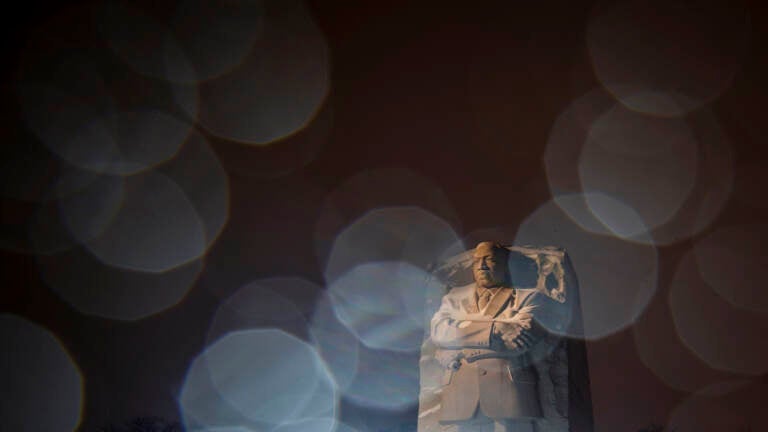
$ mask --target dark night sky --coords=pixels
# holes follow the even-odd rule
[[[511,244],[520,225],[553,197],[547,178],[568,173],[546,171],[545,155],[559,116],[579,97],[601,86],[588,45],[588,25],[610,6],[581,1],[506,2],[309,1],[308,7],[328,46],[329,92],[306,127],[265,147],[246,145],[195,124],[213,148],[228,176],[228,217],[218,238],[207,250],[202,270],[187,294],[176,305],[139,320],[123,321],[84,314],[57,295],[42,279],[37,255],[13,250],[36,208],[34,203],[5,193],[2,200],[3,237],[0,312],[25,318],[53,332],[84,375],[83,429],[144,415],[180,418],[175,400],[190,362],[206,345],[206,335],[219,305],[247,282],[274,277],[300,277],[322,287],[332,240],[348,225],[371,210],[388,206],[419,206],[450,224],[469,244],[493,233]],[[636,35],[630,30],[600,43],[610,53],[623,43],[633,46],[604,61],[646,57],[649,71],[668,70],[673,89],[703,99],[683,117],[654,117],[655,121],[693,125],[699,135],[715,120],[729,141],[730,163],[711,168],[705,155],[692,156],[699,173],[672,175],[668,182],[690,184],[702,200],[701,183],[715,189],[733,176],[719,211],[693,235],[656,245],[656,288],[634,323],[587,342],[596,431],[635,431],[652,423],[681,425],[680,431],[693,430],[692,411],[709,427],[759,427],[768,393],[768,369],[752,366],[768,359],[763,330],[768,328],[768,309],[760,271],[768,261],[761,239],[768,239],[767,208],[763,201],[765,139],[761,129],[767,118],[766,14],[757,0],[746,3],[747,19],[739,21],[739,8],[726,2],[678,2],[679,9],[661,9],[630,22],[649,30]],[[5,172],[41,144],[27,126],[16,92],[29,59],[56,57],[78,59],[77,54],[106,48],[91,18],[92,2],[68,5],[31,1],[20,15],[5,14],[2,125]],[[735,373],[712,369],[681,343],[671,317],[675,304],[672,288],[696,244],[724,238],[736,255],[713,255],[719,282],[740,287],[739,301],[748,318],[732,311],[719,315],[695,295],[683,296],[689,309],[705,311],[716,324],[693,332],[715,348],[710,357],[726,362]],[[173,104],[166,83],[126,68],[115,58],[99,57],[109,89],[122,109],[149,101],[162,108]],[[664,163],[644,165],[623,179],[643,189],[685,150],[670,150]],[[744,379],[742,386],[711,399],[690,401],[689,394],[707,384]],[[161,21],[173,15],[174,2],[139,2],[146,12]],[[342,415],[387,419],[386,413],[344,402]],[[671,385],[652,368],[639,345],[672,377],[684,375],[681,386]],[[391,415],[382,425],[415,422],[416,408],[410,407]],[[701,17],[719,17],[698,29],[674,17]],[[287,294],[292,301],[312,305],[312,289]],[[16,191],[20,176],[3,174],[4,191]],[[643,75],[644,69],[629,63],[614,65],[620,71]],[[697,214],[680,214],[676,226],[695,225]],[[57,175],[55,168],[39,172],[41,185]],[[651,33],[659,45],[632,45]],[[190,118],[177,107],[168,109],[176,118]],[[635,284],[614,273],[616,286]],[[643,131],[626,127],[623,133],[642,137]],[[305,99],[286,101],[287,106],[303,106]],[[281,51],[290,66],[291,50]],[[578,131],[564,135],[578,142]],[[572,175],[579,161],[577,153],[572,161]],[[248,104],[247,92],[237,101]],[[561,192],[575,191],[561,184]],[[726,304],[719,296],[712,304]]]

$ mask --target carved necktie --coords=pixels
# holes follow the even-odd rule
[[[489,290],[485,290],[479,298],[478,301],[478,306],[481,310],[485,308],[489,302],[491,297],[491,291]]]

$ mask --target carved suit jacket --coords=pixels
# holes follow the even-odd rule
[[[474,417],[478,408],[488,417],[497,419],[508,418],[540,418],[542,414],[537,387],[537,377],[529,354],[549,335],[537,322],[537,317],[543,314],[557,312],[559,305],[544,294],[534,289],[501,288],[482,311],[478,307],[475,283],[454,289],[443,297],[441,305],[431,322],[431,338],[438,348],[435,356],[445,369],[440,397],[441,401],[439,418],[441,422],[466,420]]]

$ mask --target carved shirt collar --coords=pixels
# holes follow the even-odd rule
[[[486,288],[479,285],[476,285],[476,298],[478,299],[487,293],[489,293],[491,297],[492,297],[500,291],[500,290],[504,288],[500,286],[490,288]]]
[[[504,306],[509,301],[514,301],[515,295],[515,289],[510,287],[503,286],[490,288],[485,288],[476,284],[475,300],[475,304],[478,307],[478,311],[488,315],[495,316]],[[486,292],[491,294],[490,300],[484,310],[479,310],[479,297],[486,293]]]

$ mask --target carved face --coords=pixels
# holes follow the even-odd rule
[[[490,242],[482,242],[476,247],[473,259],[473,272],[475,281],[478,285],[486,288],[490,288],[500,286],[504,284],[506,280],[507,271],[506,267],[507,254],[499,247]]]

